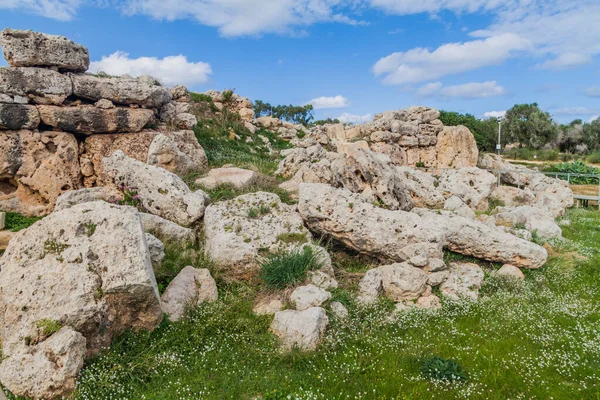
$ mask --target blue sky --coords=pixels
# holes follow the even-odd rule
[[[600,114],[600,1],[593,0],[334,0],[0,0],[0,27],[30,29],[66,36],[89,47],[93,72],[141,74],[150,73],[169,85],[183,83],[192,90],[235,88],[240,95],[277,104],[301,104],[313,101],[318,118],[339,117],[356,122],[370,118],[375,113],[419,104],[482,116],[489,112],[506,110],[516,103],[537,102],[562,123],[577,118],[589,120]]]

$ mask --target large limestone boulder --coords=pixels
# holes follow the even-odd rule
[[[266,117],[260,117],[256,119],[256,124],[264,128],[269,129],[274,129],[279,127],[282,125],[282,121],[279,119],[268,116],[264,116]]]
[[[554,238],[562,237],[562,230],[555,221],[553,215],[549,212],[536,207],[528,206],[521,206],[517,207],[499,207],[494,215],[495,219],[497,225],[525,229],[532,233],[536,233],[540,238],[548,240]]]
[[[322,160],[327,159],[328,155],[326,150],[320,145],[316,144],[317,145],[310,146],[306,148],[295,148],[282,151],[281,155],[285,157],[279,164],[275,174],[287,178],[293,177],[302,167],[308,164],[316,163]]]
[[[471,209],[484,211],[488,209],[488,198],[496,186],[497,180],[494,175],[484,170],[474,167],[468,167],[470,168],[448,169],[442,171],[439,177],[439,185],[438,190],[447,198],[454,196],[458,197],[466,203]]]
[[[0,103],[0,130],[36,129],[40,122],[40,114],[35,106],[24,104],[12,104]]]
[[[182,179],[165,169],[145,164],[128,157],[121,151],[117,151],[110,156],[103,159],[103,166],[106,174],[111,177],[116,185],[136,189],[142,203],[147,211],[183,226],[188,227],[197,221],[204,215],[205,205],[205,198],[202,192],[192,192]]]
[[[398,210],[393,211],[373,206],[370,202],[365,201],[361,195],[352,193],[345,189],[336,189],[326,184],[306,184],[300,184],[298,209],[307,226],[313,231],[333,238],[358,251],[386,261],[402,262],[410,259],[418,254],[427,260],[432,258],[441,259],[444,236],[443,231],[436,224],[424,220],[415,214]]]
[[[527,186],[530,184],[532,176],[538,174],[538,172],[521,165],[512,164],[504,160],[501,155],[493,154],[484,154],[479,157],[477,167],[488,170],[492,172],[496,175],[500,172],[501,182],[513,186],[517,186],[522,188]]]
[[[104,201],[112,203],[122,199],[123,195],[120,191],[113,187],[97,187],[93,188],[87,188],[76,190],[71,190],[64,193],[59,196],[56,201],[56,205],[53,211],[59,211],[70,208],[75,205],[80,204],[97,201]]]
[[[144,234],[137,210],[100,201],[78,205],[50,215],[29,228],[20,232],[11,242],[0,262],[0,336],[4,358],[0,366],[0,380],[14,393],[21,396],[33,394],[36,399],[46,397],[45,388],[67,395],[82,364],[84,353],[91,356],[110,344],[112,338],[129,329],[153,329],[163,320],[158,291]],[[31,382],[27,376],[39,366],[41,373]],[[67,327],[71,329],[61,333],[55,331],[55,327]],[[58,359],[70,363],[59,368]],[[15,363],[21,363],[19,370],[14,370]],[[25,386],[15,384],[21,381]],[[83,342],[86,352],[81,348]]]
[[[89,66],[89,55],[88,51],[85,47],[75,43],[65,37],[23,30],[16,30],[5,28],[0,35],[0,45],[3,51],[4,57],[11,67],[54,67],[60,70],[78,72],[85,72]]]
[[[476,142],[473,135],[468,128],[461,126],[446,127],[438,134],[436,147],[437,155],[437,168],[455,168],[476,167],[479,153]]]
[[[78,157],[78,143],[73,135],[61,132],[37,132],[21,130],[22,131],[8,131],[0,133],[0,209],[30,215],[42,215],[51,212],[54,207],[57,198],[64,192],[81,187]]]
[[[86,352],[86,339],[82,334],[68,327],[64,327],[41,343],[33,346],[22,346],[8,358],[4,362],[0,367],[0,381],[15,394],[29,398],[40,399],[67,398],[75,389],[77,376],[83,365]]]
[[[207,189],[213,189],[221,185],[230,185],[238,189],[244,189],[254,184],[258,178],[258,174],[255,172],[250,170],[233,167],[229,167],[227,168],[217,168],[210,170],[207,175],[196,180],[196,184],[200,185]]]
[[[538,268],[544,265],[548,256],[547,251],[542,247],[506,232],[499,228],[489,226],[481,222],[460,216],[450,212],[435,212],[423,209],[412,210],[422,216],[424,223],[434,225],[444,232],[445,247],[454,252],[494,262],[508,263],[519,267],[532,268]]]
[[[175,139],[163,134],[158,134],[152,141],[148,149],[148,154],[147,163],[151,165],[156,165],[175,173],[183,175],[205,169],[208,165],[208,160],[204,151],[195,139],[180,140],[181,144],[177,143]],[[187,144],[187,148],[179,149]],[[185,133],[190,131],[181,131]]]
[[[367,200],[392,210],[410,210],[413,205],[413,200],[402,179],[397,176],[388,156],[358,147],[355,147],[333,161],[331,166],[333,186],[342,187],[355,193],[359,193]]]
[[[93,135],[86,138],[81,147],[80,163],[85,186],[103,186],[110,183],[110,178],[103,172],[102,159],[111,155],[119,149],[128,156],[140,162],[144,162],[164,168],[174,173],[183,174],[192,171],[200,171],[207,167],[208,161],[204,150],[196,138],[193,131],[172,131],[164,132],[145,130],[138,133]],[[158,135],[167,136],[173,142],[162,139],[152,145]]]
[[[531,181],[528,187],[536,196],[536,203],[538,207],[549,210],[555,218],[564,215],[566,209],[574,206],[574,196],[567,181],[551,177],[541,174],[536,174],[531,177]]]
[[[489,200],[491,200],[498,205],[510,207],[528,205],[535,203],[535,195],[528,189],[521,189],[509,186],[498,186],[493,191],[490,196]]]
[[[160,217],[159,216],[146,213],[140,213],[140,218],[145,232],[153,235],[163,242],[178,243],[178,244],[185,243],[192,243],[195,241],[196,237],[194,230],[183,227],[175,223]]]
[[[312,235],[304,226],[302,219],[293,206],[282,203],[277,194],[262,192],[258,192],[240,196],[231,200],[212,204],[207,207],[204,219],[205,233],[205,246],[207,254],[217,263],[230,268],[243,267],[253,267],[257,265],[261,251],[267,251],[273,253],[294,248],[310,240]]]
[[[445,200],[441,193],[437,188],[439,185],[436,178],[431,174],[411,167],[395,167],[396,174],[403,180],[404,185],[409,192],[413,200],[415,207],[421,207],[437,209],[444,206]]]
[[[171,101],[171,95],[169,89],[156,83],[146,79],[111,77],[99,77],[91,75],[70,74],[73,84],[73,92],[76,96],[94,101],[102,99],[109,100],[116,104],[121,104],[126,105],[135,104],[152,108],[159,108]]]
[[[284,350],[291,350],[295,348],[306,351],[316,349],[323,336],[328,323],[328,319],[325,309],[318,307],[313,307],[302,311],[288,310],[276,312],[269,330],[281,339],[281,345]]]
[[[133,132],[140,132],[154,117],[154,111],[147,109],[119,108],[103,109],[92,106],[62,107],[40,105],[38,108],[41,119],[44,124],[64,131],[88,135],[102,133]]]
[[[477,300],[479,295],[479,289],[480,289],[484,279],[484,272],[478,265],[471,263],[450,263],[450,272],[446,280],[440,285],[440,292],[444,295],[451,299],[456,300],[463,298],[467,298],[473,300]]]
[[[295,289],[290,296],[290,300],[295,306],[297,310],[302,311],[312,307],[318,307],[331,298],[331,294],[325,290],[314,285],[310,284],[305,286],[301,286]]]
[[[208,301],[216,301],[218,297],[217,286],[208,269],[197,269],[191,266],[187,266],[182,270],[168,286],[161,298],[162,309],[164,313],[168,315],[171,321],[179,321],[184,315],[187,307],[192,307]]]
[[[25,99],[26,102],[30,100],[37,104],[58,105],[62,105],[65,99],[73,93],[71,80],[66,76],[55,71],[41,68],[12,68],[2,67],[0,70],[0,93],[8,95],[14,102],[15,96],[19,96]]]

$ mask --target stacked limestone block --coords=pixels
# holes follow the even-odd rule
[[[186,149],[175,148],[171,158],[176,158],[179,150],[198,162],[199,169],[207,163],[204,152],[190,132],[175,135],[166,128],[191,129],[198,121],[181,106],[174,111],[166,114],[165,109],[187,95],[187,90],[181,86],[170,90],[149,76],[134,78],[127,76],[119,77],[97,76],[85,73],[89,66],[89,53],[86,48],[64,37],[29,31],[6,29],[0,35],[0,45],[9,66],[0,68],[0,209],[31,215],[42,215],[52,211],[57,197],[65,191],[82,188],[85,180],[89,187],[95,184],[98,173],[87,161],[111,154],[89,154],[81,161],[80,151],[90,147],[85,144],[101,135],[111,135],[109,141],[115,141],[117,136],[131,136],[129,142],[137,142],[136,136],[146,128],[159,128],[144,131],[142,145],[135,149],[137,158],[146,162],[153,137],[165,133],[176,148],[182,136],[186,138]],[[114,146],[104,146],[109,148],[114,151]]]

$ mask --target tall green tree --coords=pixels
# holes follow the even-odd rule
[[[510,142],[517,143],[522,147],[540,148],[551,141],[556,138],[559,132],[559,128],[553,121],[549,113],[541,110],[536,102],[531,104],[518,104],[506,112],[504,127],[505,136]]]
[[[478,148],[483,151],[494,151],[496,146],[497,138],[498,120],[495,118],[490,118],[482,121],[471,114],[463,114],[455,112],[440,110],[440,119],[445,126],[455,126],[462,125],[468,128],[473,134],[477,143]]]

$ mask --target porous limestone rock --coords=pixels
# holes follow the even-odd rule
[[[303,311],[287,310],[277,312],[270,326],[269,330],[280,338],[283,350],[291,350],[295,348],[306,351],[316,349],[323,336],[328,323],[328,318],[324,309],[319,307],[313,307]]]
[[[349,313],[347,309],[342,303],[337,301],[334,301],[330,303],[329,308],[330,306],[331,311],[335,317],[341,320],[348,318],[349,314]]]
[[[536,174],[532,176],[531,181],[528,187],[536,196],[536,206],[543,209],[549,210],[555,218],[564,215],[566,209],[574,206],[574,195],[566,180],[558,179],[540,174]]]
[[[86,352],[86,340],[84,336],[69,327],[63,327],[57,332],[53,334],[46,340],[33,346],[21,346],[8,358],[0,366],[0,381],[16,395],[37,399],[67,398],[75,389],[77,376],[83,365]]]
[[[427,286],[428,276],[422,269],[414,267],[407,263],[396,263],[394,264],[382,266],[367,272],[359,284],[359,301],[366,303],[371,303],[375,301],[381,292],[388,298],[397,302],[405,300],[415,300],[425,293]]]
[[[521,206],[517,207],[498,207],[494,216],[497,225],[512,227],[522,227],[532,233],[536,232],[539,237],[546,240],[562,236],[562,230],[555,221],[551,213],[536,207],[528,206]]]
[[[173,121],[174,125],[179,129],[188,130],[192,129],[197,125],[198,121],[197,119],[192,113],[181,113],[176,115]]]
[[[170,321],[178,321],[185,315],[186,307],[198,305],[204,302],[218,300],[218,293],[217,286],[208,269],[197,269],[191,266],[187,266],[180,272],[168,286],[161,298],[162,309],[169,317]]]
[[[58,105],[62,105],[65,99],[73,93],[71,79],[66,76],[55,71],[41,68],[29,68],[25,67],[17,68],[0,67],[0,93],[8,95],[14,100],[15,96],[19,96],[32,101],[37,104]]]
[[[163,242],[180,243],[194,243],[196,236],[192,229],[183,227],[175,223],[155,215],[144,213],[140,213],[140,217],[144,231],[153,235]]]
[[[476,167],[479,153],[475,138],[468,128],[461,126],[447,126],[438,134],[436,147],[437,157],[437,168],[455,168]]]
[[[516,266],[528,268],[538,268],[544,265],[549,254],[543,247],[519,238],[496,227],[488,226],[481,222],[456,215],[447,211],[438,212],[422,209],[415,209],[412,211],[421,215],[425,224],[433,225],[444,232],[444,247],[454,252],[493,262],[509,263]]]
[[[497,179],[490,173],[475,167],[452,169],[446,169],[442,171],[439,177],[439,185],[438,190],[447,198],[453,196],[457,196],[467,204],[471,209],[484,211],[488,209],[488,198],[496,186]]]
[[[282,151],[281,155],[285,157],[279,164],[275,174],[287,178],[294,176],[302,167],[308,164],[315,163],[327,158],[327,151],[322,146],[317,144],[318,145],[311,146],[307,148],[295,148]]]
[[[410,210],[413,205],[413,200],[404,183],[395,172],[388,156],[358,147],[333,160],[331,166],[333,186],[342,187],[356,193],[360,193],[365,199],[393,210]]]
[[[499,186],[494,189],[489,198],[494,203],[498,205],[510,207],[517,206],[530,205],[535,202],[535,195],[528,189],[521,189],[509,186]]]
[[[141,162],[151,161],[151,163],[175,173],[181,173],[204,170],[208,164],[207,158],[203,148],[198,142],[193,131],[153,131],[145,130],[139,133],[119,134],[110,134],[94,135],[87,137],[81,147],[80,162],[85,186],[104,186],[110,183],[110,178],[105,175],[102,165],[102,159],[111,155],[117,150],[121,150],[129,157]],[[168,137],[176,144],[178,151],[173,148],[169,142],[167,147],[162,146],[165,142],[156,143],[151,154],[150,148],[155,138],[160,135]],[[184,153],[187,157],[182,156],[179,151]]]
[[[456,196],[452,196],[445,201],[443,209],[454,213],[458,215],[466,218],[475,219],[476,215],[475,211],[468,206],[460,197]]]
[[[0,133],[0,209],[28,215],[42,215],[51,212],[54,207],[57,197],[66,191],[80,188],[80,170],[78,160],[78,143],[73,135],[61,132],[37,132],[22,130],[20,131],[7,131]]]
[[[75,43],[65,37],[24,30],[17,30],[5,28],[0,35],[0,43],[5,59],[11,67],[55,67],[61,70],[77,72],[85,72],[89,66],[89,55],[88,51],[85,47]]]
[[[35,106],[24,104],[16,104],[0,103],[0,130],[36,129],[40,122],[40,114]]]
[[[233,167],[226,168],[219,168],[211,169],[207,175],[196,180],[196,184],[208,189],[213,189],[221,185],[230,185],[238,189],[244,189],[254,184],[258,178],[258,174],[255,172],[250,170]]]
[[[280,296],[275,294],[263,298],[256,302],[253,308],[253,313],[259,316],[267,315],[271,315],[276,313],[284,308],[284,304]]]
[[[46,379],[35,385],[40,388],[49,387],[68,395],[72,389],[73,380],[81,366],[82,354],[92,355],[109,345],[113,337],[129,329],[154,329],[162,320],[159,296],[147,246],[137,210],[100,201],[82,204],[52,214],[37,222],[30,228],[19,232],[2,257],[0,272],[0,308],[2,312],[0,336],[4,358],[0,367],[2,383],[19,395],[26,395],[19,388],[11,386],[12,382],[27,381],[31,370],[23,367],[11,372],[11,382],[4,380],[8,370],[26,356],[28,345],[40,350],[37,362],[42,364],[35,379]],[[71,328],[55,338],[42,328],[48,323]],[[58,359],[75,357],[60,369],[51,352],[56,352]],[[78,332],[85,337],[85,348],[81,348],[82,339]],[[44,367],[44,356],[52,363]]]
[[[479,290],[483,282],[484,276],[484,272],[478,265],[471,263],[456,263],[450,263],[450,272],[446,281],[441,284],[440,289],[441,293],[451,299],[456,300],[463,298],[467,298],[473,300],[477,300],[479,295]]]
[[[311,271],[308,274],[310,282],[314,285],[325,290],[337,288],[338,287],[338,283],[333,276],[321,270]]]
[[[80,204],[97,201],[104,201],[114,203],[115,201],[122,200],[123,195],[120,191],[113,187],[96,187],[94,188],[87,188],[76,190],[70,190],[60,195],[57,199],[54,211],[60,211],[71,207],[75,205]]]
[[[300,184],[298,209],[307,226],[314,232],[329,236],[358,251],[386,261],[395,261],[400,262],[408,260],[417,253],[428,258],[441,258],[444,233],[435,223],[429,223],[415,214],[398,210],[393,211],[373,206],[359,195],[344,189],[336,189],[326,184]]]
[[[162,168],[151,166],[128,157],[121,151],[117,151],[110,156],[103,159],[104,172],[113,179],[116,185],[135,188],[143,205],[148,212],[177,223],[187,228],[197,221],[204,215],[205,205],[205,197],[200,193],[191,191],[180,177]]]
[[[445,199],[437,188],[438,184],[437,180],[432,174],[410,167],[396,167],[394,172],[402,178],[404,185],[411,194],[415,207],[436,208],[443,208]]]
[[[414,304],[414,306],[418,308],[429,309],[440,309],[442,306],[440,299],[437,295],[433,294],[431,294],[427,296],[423,296],[416,300]]]
[[[159,108],[171,101],[171,96],[170,92],[166,87],[150,83],[147,80],[134,78],[112,77],[101,77],[85,74],[70,74],[73,85],[73,92],[75,96],[95,101],[103,99],[109,100],[114,103],[126,105],[135,104],[152,108]]]
[[[115,106],[113,102],[109,100],[105,99],[101,99],[94,103],[95,108],[96,107],[102,109],[111,109],[115,108]]]
[[[304,226],[302,219],[296,211],[296,207],[282,203],[277,194],[262,192],[243,195],[231,200],[215,203],[207,207],[204,219],[206,252],[215,262],[228,268],[245,267],[252,267],[257,266],[260,252],[265,250],[274,253],[298,247],[311,239],[311,234]]]
[[[150,255],[152,265],[155,270],[161,266],[162,262],[165,257],[165,249],[163,243],[153,235],[145,232],[145,237],[148,248]]]
[[[310,284],[305,286],[300,286],[293,291],[290,296],[290,300],[297,310],[302,311],[312,307],[318,307],[331,298],[331,293],[314,285]]]
[[[267,129],[271,129],[276,128],[282,125],[282,121],[279,119],[268,116],[264,116],[266,117],[260,117],[256,119],[256,124],[262,127]]]
[[[158,134],[153,139],[148,149],[148,154],[147,163],[151,165],[156,165],[175,173],[183,175],[205,169],[208,165],[208,161],[205,152],[196,140],[180,140],[181,143],[177,143],[177,141],[171,137],[163,134]],[[181,149],[182,144],[188,144],[187,153]],[[194,142],[199,145],[194,146]],[[178,136],[172,134],[170,136]]]
[[[64,131],[88,135],[101,133],[134,132],[140,132],[154,117],[154,111],[147,109],[120,108],[106,109],[102,109],[92,106],[62,107],[41,105],[36,107],[38,108],[41,120],[44,124]]]
[[[519,268],[509,264],[504,264],[500,269],[495,272],[495,275],[512,279],[516,279],[523,280],[525,277],[523,273]]]

